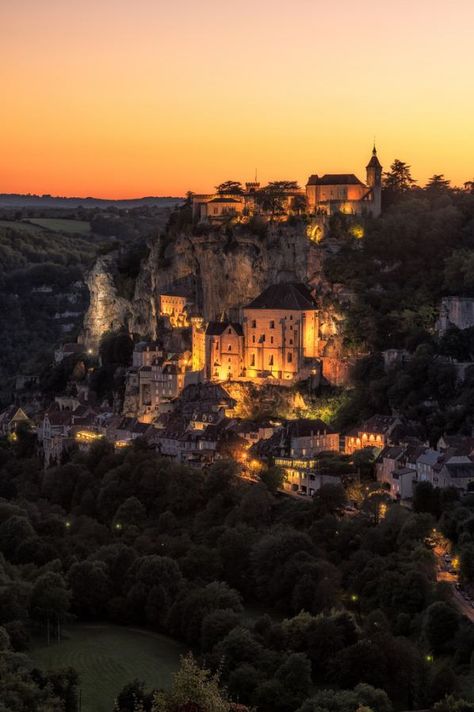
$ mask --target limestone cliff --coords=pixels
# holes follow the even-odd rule
[[[114,331],[124,326],[128,326],[130,316],[132,309],[130,302],[118,295],[114,282],[115,258],[113,254],[98,258],[91,272],[87,276],[86,281],[90,295],[90,304],[84,320],[83,332],[80,340],[85,344],[86,348],[96,352],[102,335],[109,331]]]
[[[272,224],[263,236],[253,234],[241,227],[230,236],[221,231],[202,236],[181,233],[164,248],[159,239],[155,241],[136,281],[134,296],[130,302],[117,295],[113,277],[114,269],[113,258],[100,258],[87,279],[92,299],[83,327],[86,343],[96,345],[101,334],[110,329],[125,326],[134,334],[147,338],[157,338],[157,316],[159,312],[159,294],[173,293],[186,295],[194,303],[196,312],[202,314],[206,320],[216,319],[225,313],[232,318],[236,318],[238,309],[253,299],[268,285],[284,281],[302,281],[312,287],[324,306],[325,339],[330,340],[338,331],[339,316],[335,304],[338,298],[333,285],[329,285],[324,279],[323,266],[324,257],[334,246],[316,243],[308,239],[305,224],[293,226]]]

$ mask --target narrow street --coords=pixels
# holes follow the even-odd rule
[[[433,550],[437,560],[437,581],[447,582],[451,586],[453,595],[452,599],[463,616],[474,622],[474,601],[471,600],[467,593],[459,588],[459,579],[457,571],[457,562],[455,557],[451,557],[449,553],[449,543],[437,533],[436,541],[436,545]]]

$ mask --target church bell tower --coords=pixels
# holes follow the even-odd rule
[[[378,160],[376,147],[374,145],[371,159],[366,167],[367,177],[367,185],[372,189],[373,199],[373,204],[372,213],[376,218],[381,214],[382,210],[381,193],[382,195],[382,166]]]

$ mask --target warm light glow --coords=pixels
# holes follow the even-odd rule
[[[2,3],[2,65],[9,68],[2,76],[2,116],[0,181],[3,191],[126,197],[145,195],[183,195],[187,189],[206,192],[225,179],[252,180],[257,166],[259,180],[296,179],[302,186],[310,173],[353,172],[363,181],[374,133],[385,168],[396,157],[411,163],[415,177],[424,182],[434,173],[443,173],[458,184],[471,179],[474,156],[472,69],[472,31],[474,15],[473,0],[419,0],[415,3],[341,0],[336,3],[271,0],[242,0],[237,4],[208,0],[175,3],[152,0],[84,0],[80,3],[26,0]]]
[[[364,236],[364,228],[360,225],[355,225],[351,227],[349,231],[352,236],[357,239],[362,239]]]
[[[92,442],[96,440],[101,439],[104,437],[103,435],[93,431],[78,431],[75,436],[75,440],[83,442]]]

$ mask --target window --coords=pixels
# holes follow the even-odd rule
[[[269,360],[269,365],[272,366],[274,365],[274,359],[273,355],[270,355]]]
[[[293,345],[293,339],[290,339],[289,342],[290,345]]]
[[[272,321],[270,321],[269,327],[270,329],[274,329],[275,327],[275,323],[272,319]]]
[[[255,343],[256,338],[254,334],[252,337],[252,342]]]
[[[253,353],[251,356],[251,363],[250,365],[254,367],[255,365],[255,356]]]
[[[228,334],[231,334],[232,332],[231,328],[228,329]]]
[[[293,315],[290,315],[290,320],[293,320]]]
[[[231,351],[232,350],[232,346],[230,344],[228,347],[228,351]]]
[[[288,353],[287,356],[287,361],[288,363],[292,363],[292,353]]]
[[[251,324],[252,328],[256,328],[256,320],[252,320],[252,323]]]
[[[273,335],[270,339],[271,344],[272,344],[274,343],[274,339]]]

